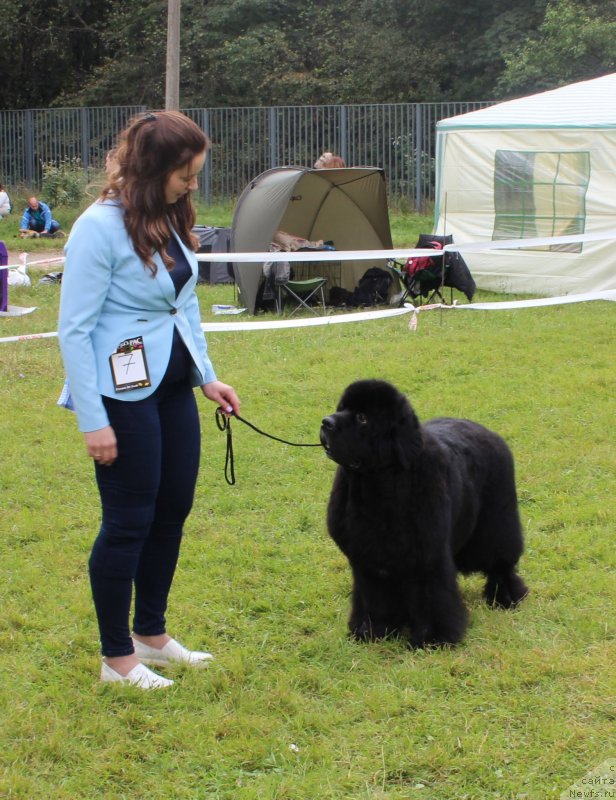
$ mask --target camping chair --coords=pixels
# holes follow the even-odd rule
[[[403,287],[403,293],[398,302],[401,307],[409,296],[414,303],[420,297],[427,297],[426,304],[437,301],[446,304],[442,291],[444,285],[443,280],[443,264],[445,257],[441,256],[433,262],[441,262],[429,267],[425,267],[412,274],[405,269],[406,263],[398,262],[390,258],[387,263],[388,269],[398,277]],[[453,301],[453,290],[451,290],[451,304]]]
[[[316,315],[319,313],[309,304],[311,299],[320,295],[320,302],[324,315],[326,311],[324,292],[324,286],[328,278],[320,277],[313,278],[304,280],[289,280],[283,283],[278,284],[277,308],[278,314],[282,313],[283,303],[285,296],[290,300],[295,302],[295,306],[288,316],[292,316],[298,309],[304,308]]]
[[[445,286],[450,287],[450,299],[449,304],[453,304],[453,288],[457,289],[465,294],[470,303],[476,287],[467,265],[459,253],[449,251],[442,255],[435,257],[426,256],[408,260],[403,264],[390,259],[387,264],[388,268],[398,276],[404,288],[404,293],[398,304],[402,305],[409,295],[414,300],[420,297],[427,297],[426,304],[436,301],[447,304],[442,292]],[[421,234],[415,248],[441,250],[444,245],[453,244],[453,237],[428,234]]]
[[[445,262],[446,257],[444,255],[434,260],[437,262],[431,267],[422,269],[410,278],[407,285],[410,293],[413,298],[422,297],[426,297],[425,304],[436,302],[447,304],[442,292],[445,284],[444,281],[445,273],[447,268]],[[453,291],[451,288],[450,293],[450,300],[449,304],[453,304]]]

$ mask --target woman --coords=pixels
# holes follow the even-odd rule
[[[196,189],[209,144],[207,137],[189,118],[179,112],[169,111],[139,115],[122,133],[114,155],[116,162],[100,198],[76,221],[66,246],[60,310],[59,336],[71,397],[89,456],[93,458],[102,508],[102,523],[89,560],[90,581],[100,631],[103,659],[101,679],[152,688],[169,686],[172,682],[144,666],[181,662],[203,667],[213,658],[209,653],[189,651],[165,633],[167,599],[178,557],[183,524],[191,508],[199,463],[200,427],[193,386],[228,413],[239,413],[239,400],[233,388],[217,380],[200,325],[200,312],[194,289],[197,280],[196,241],[191,232],[196,217],[189,193]],[[135,596],[132,636],[128,625],[133,585]]]

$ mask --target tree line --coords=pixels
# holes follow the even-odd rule
[[[417,102],[507,99],[616,71],[616,0],[421,0],[196,0],[183,0],[181,10],[180,100],[182,108],[197,107]],[[164,106],[167,0],[0,0],[0,109],[143,104],[152,108]]]

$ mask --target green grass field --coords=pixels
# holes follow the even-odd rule
[[[93,472],[72,414],[55,406],[64,376],[56,338],[0,344],[1,537],[0,632],[0,797],[28,800],[411,800],[551,800],[608,758],[615,758],[614,493],[614,303],[591,303],[513,311],[433,311],[420,314],[417,331],[408,330],[409,316],[363,323],[277,331],[208,334],[209,348],[220,378],[234,385],[242,398],[242,416],[272,434],[297,442],[317,442],[321,417],[332,411],[345,384],[359,377],[382,377],[406,391],[421,418],[439,415],[468,416],[501,432],[514,450],[527,548],[520,567],[532,593],[515,613],[492,611],[483,604],[479,577],[461,580],[471,622],[465,642],[455,649],[413,652],[397,641],[361,646],[345,636],[351,572],[326,531],[324,513],[335,467],[318,448],[293,448],[263,438],[234,421],[236,486],[224,481],[225,436],[215,426],[213,405],[202,401],[203,451],[200,481],[171,598],[168,629],[189,647],[211,649],[218,659],[208,671],[167,670],[177,683],[168,691],[151,693],[99,684],[100,654],[85,564],[100,519]],[[32,288],[11,290],[10,303],[39,309],[26,317],[0,319],[0,337],[56,330],[59,286],[39,285],[35,274]],[[211,304],[234,302],[232,286],[198,287],[204,319],[212,319]],[[414,244],[417,231],[400,223],[396,245]],[[500,298],[479,292],[478,300]]]

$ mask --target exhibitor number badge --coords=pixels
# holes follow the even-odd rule
[[[115,352],[111,354],[109,358],[115,390],[119,392],[151,386],[142,336],[125,340],[120,344]]]

